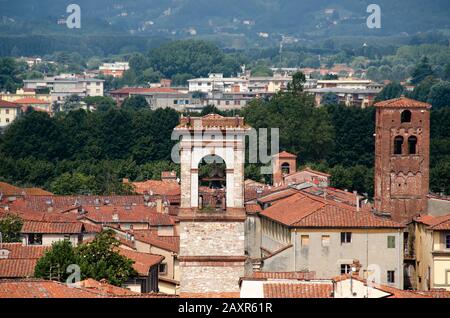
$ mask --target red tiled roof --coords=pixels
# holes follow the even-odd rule
[[[278,201],[270,207],[264,210],[259,214],[288,226],[303,228],[314,228],[318,227],[323,228],[403,228],[404,226],[399,223],[373,215],[372,213],[363,210],[359,211],[354,207],[310,195],[303,193],[298,193],[285,199]]]
[[[0,99],[0,108],[20,108],[23,106],[12,102],[10,102],[3,100]]]
[[[443,230],[450,230],[450,215],[443,215],[445,216],[436,217],[434,221],[431,222],[431,224],[429,224],[429,229],[438,231]]]
[[[54,194],[50,192],[40,188],[23,188],[23,190],[25,193],[25,195],[29,195],[44,196],[51,196]]]
[[[311,280],[315,279],[316,273],[314,272],[253,272],[252,276],[253,278],[262,279],[281,279],[286,280],[284,279],[301,280]]]
[[[22,195],[24,194],[24,190],[18,187],[12,185],[5,182],[0,182],[0,194],[3,194],[3,196],[17,196]]]
[[[142,253],[125,249],[120,247],[119,252],[120,254],[134,261],[133,268],[137,271],[139,275],[144,276],[148,276],[151,268],[156,265],[161,263],[164,259],[163,256],[145,253]]]
[[[22,243],[4,243],[0,245],[0,249],[5,249],[9,251],[8,259],[39,259],[44,255],[45,251],[50,248],[46,246],[36,246],[22,245]]]
[[[89,279],[81,282],[79,287],[71,287],[64,283],[49,281],[38,279],[22,279],[18,280],[0,280],[0,298],[171,298],[176,296],[155,293],[141,294],[135,293],[129,290]]]
[[[155,207],[149,207],[142,205],[138,206],[119,207],[113,206],[84,206],[86,213],[84,217],[97,223],[139,223],[147,223],[153,226],[172,226],[175,224],[175,220],[172,216],[165,214],[157,213]],[[119,219],[114,219],[116,215]]]
[[[275,188],[272,192],[266,195],[259,198],[257,202],[266,203],[271,203],[291,196],[297,193],[298,193],[298,191],[294,189],[288,188]]]
[[[38,260],[36,259],[0,259],[0,278],[26,278],[33,277],[34,275],[36,264]],[[1,291],[0,294],[1,296]]]
[[[57,196],[29,195],[25,197],[27,209],[35,211],[47,211],[49,206],[50,201],[52,207],[57,211],[65,209],[74,208],[80,206],[116,206],[139,205],[144,205],[145,201],[143,195],[115,196]]]
[[[264,298],[332,298],[333,287],[333,283],[274,283],[266,283],[263,285],[264,293]]]
[[[427,103],[422,102],[408,98],[404,97],[399,97],[401,98],[397,98],[385,101],[380,102],[375,104],[375,107],[385,107],[404,108],[431,108],[431,105]]]
[[[110,94],[131,94],[136,93],[134,94],[143,93],[180,93],[176,90],[171,88],[162,87],[156,88],[135,88],[129,87],[131,88],[123,88],[116,90],[110,92]]]
[[[28,104],[41,104],[45,105],[46,104],[50,104],[50,102],[47,102],[43,100],[32,97],[24,97],[26,98],[22,98],[15,101],[14,103],[19,104],[25,105]]]
[[[216,292],[218,293],[212,292],[208,292],[210,293],[180,293],[180,298],[197,298],[218,299],[231,299],[240,298],[240,293],[238,292],[221,292],[223,293]]]
[[[285,151],[281,152],[277,154],[273,156],[275,157],[284,158],[297,158],[297,156],[295,154],[289,153]]]
[[[153,193],[155,195],[179,196],[181,192],[181,188],[179,184],[174,180],[150,180],[143,182],[135,182],[131,183],[136,193],[141,194]]]
[[[179,254],[180,242],[180,238],[177,236],[158,236],[156,232],[151,230],[134,230],[133,232],[135,236],[135,240],[137,240],[154,246],[162,249],[171,251]]]
[[[93,279],[87,279],[85,280],[80,282],[80,287],[84,289],[89,290],[95,293],[100,293],[108,295],[121,296],[136,296],[141,294],[134,292],[128,289],[115,286],[102,281],[102,282],[97,281]]]
[[[433,216],[429,215],[420,215],[416,217],[415,216],[414,221],[415,221],[419,223],[422,223],[426,225],[432,225],[436,220],[437,219]]]
[[[262,210],[260,206],[261,205],[254,203],[256,204],[246,204],[245,206],[247,214],[255,214],[261,212]]]
[[[70,222],[72,223],[67,222],[61,223],[63,222],[51,222],[29,221],[25,221],[22,228],[21,233],[31,233],[54,234],[77,234],[83,232],[83,223],[79,222]]]

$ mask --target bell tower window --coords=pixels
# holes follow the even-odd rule
[[[413,136],[411,136],[410,138],[409,136],[408,143],[409,153],[410,155],[414,155],[417,154],[417,137]]]
[[[411,121],[412,115],[411,111],[407,110],[406,110],[401,113],[401,123],[410,123]]]
[[[396,136],[394,140],[394,154],[397,155],[401,155],[403,153],[402,148],[403,148],[404,138],[401,136]]]

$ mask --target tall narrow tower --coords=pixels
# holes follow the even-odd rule
[[[245,260],[245,232],[244,225],[246,218],[244,206],[244,180],[245,138],[248,128],[241,117],[224,117],[217,115],[208,115],[204,117],[184,117],[174,131],[182,135],[181,148],[181,206],[179,215],[180,225],[180,294],[187,296],[199,295],[212,297],[230,293],[239,293],[239,279],[244,276]],[[199,182],[199,164],[207,157],[222,158],[225,167],[226,188],[215,189],[202,186]]]
[[[430,113],[431,105],[403,97],[376,103],[376,140],[375,149],[375,208],[378,213],[388,213],[395,221],[402,221],[410,219],[420,213],[427,213],[427,197],[429,190],[430,123]]]

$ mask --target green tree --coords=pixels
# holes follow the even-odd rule
[[[335,105],[339,104],[339,97],[334,93],[327,93],[322,97],[321,104],[324,105]]]
[[[403,86],[400,83],[396,82],[392,82],[385,86],[382,90],[376,97],[375,101],[378,102],[400,97],[403,94],[404,90]]]
[[[42,278],[48,280],[56,280],[61,282],[65,282],[71,273],[67,273],[68,266],[74,264],[78,264],[78,260],[75,253],[75,250],[70,241],[64,240],[53,243],[51,249],[46,252],[38,261],[35,268],[35,274],[34,274],[36,278]]]
[[[334,74],[326,74],[323,78],[323,80],[336,80],[338,79],[338,75]]]
[[[133,261],[119,254],[117,250],[120,244],[118,240],[114,236],[114,232],[111,230],[106,230],[97,235],[93,242],[77,247],[76,252],[77,260],[81,270],[82,279],[91,278],[99,281],[105,279],[111,284],[118,286],[120,286],[129,279],[138,275],[133,268]]]
[[[436,109],[437,109],[450,106],[450,82],[442,81],[432,86],[430,92],[428,96],[428,102]]]
[[[125,100],[122,105],[122,108],[126,109],[139,110],[137,109],[149,108],[149,105],[147,101],[144,96],[138,95],[134,96],[132,96],[126,99]]]
[[[303,88],[306,81],[306,79],[305,75],[301,72],[297,72],[292,76],[292,80],[288,85],[287,90],[293,94],[297,95],[302,93],[303,92]]]
[[[70,173],[65,173],[56,178],[51,184],[50,188],[53,193],[59,195],[89,194],[93,194],[96,193],[96,182],[95,177],[85,175],[81,173],[76,172],[72,174]]]
[[[23,222],[21,218],[12,214],[8,213],[1,218],[0,219],[0,232],[2,237],[2,241],[6,243],[21,242],[21,237],[20,232],[22,228]]]
[[[431,76],[434,74],[434,73],[429,62],[429,60],[426,56],[421,59],[421,60],[416,66],[412,74],[412,78],[411,82],[414,84],[418,84],[423,81],[426,77]]]

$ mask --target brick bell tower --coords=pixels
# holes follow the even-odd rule
[[[183,136],[180,143],[181,169],[181,206],[179,215],[180,225],[180,295],[186,297],[222,297],[231,293],[238,296],[239,292],[239,279],[245,275],[245,230],[244,225],[246,218],[244,203],[244,174],[245,152],[245,136],[249,128],[242,117],[225,117],[212,114],[202,117],[183,117],[174,131]],[[219,189],[202,186],[199,182],[199,164],[206,158],[213,156],[222,159],[226,167],[223,180],[227,183],[225,187]]]
[[[408,220],[420,213],[427,213],[427,196],[429,192],[429,168],[430,146],[430,113],[431,105],[407,98],[403,97],[381,102],[376,104],[375,180],[375,208],[378,213],[389,214],[395,222]]]

